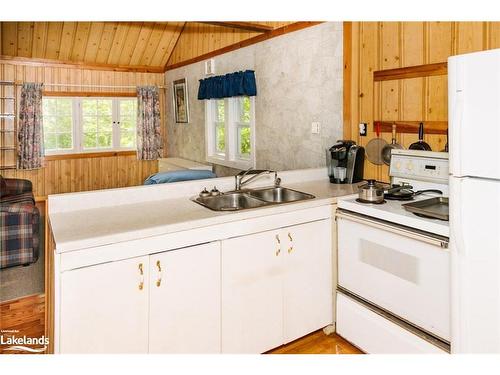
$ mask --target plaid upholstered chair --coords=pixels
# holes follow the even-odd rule
[[[28,265],[36,262],[39,256],[39,246],[40,238],[39,234],[40,214],[38,209],[35,205],[31,181],[19,179],[7,179],[0,176],[0,269],[23,265]]]

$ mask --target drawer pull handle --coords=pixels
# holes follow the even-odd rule
[[[143,290],[144,286],[144,277],[143,264],[141,263],[139,263],[138,267],[140,274],[140,278],[139,287],[138,285],[139,290]]]
[[[290,254],[293,250],[294,249],[293,246],[290,246],[288,249],[288,253]]]
[[[289,240],[292,241],[293,241],[293,239],[289,231],[288,236]]]
[[[159,287],[160,287],[162,279],[162,270],[160,261],[158,260],[156,263],[156,267],[157,265],[159,275],[157,280],[156,282],[156,286]]]
[[[280,256],[279,255],[281,251],[281,248],[280,243],[281,243],[279,235],[277,234],[275,237],[277,242],[277,246],[278,244],[275,254],[276,256]]]
[[[375,219],[369,219],[362,217],[358,216],[355,214],[345,213],[341,211],[337,211],[336,216],[337,219],[344,219],[353,222],[365,225],[381,230],[420,241],[436,246],[446,250],[448,247],[448,241],[446,238],[439,236],[431,236],[412,230],[400,227],[396,227],[392,225],[380,222]]]

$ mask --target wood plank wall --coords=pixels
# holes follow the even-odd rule
[[[145,178],[151,174],[157,172],[157,161],[137,161],[135,155],[131,156],[120,156],[89,158],[69,159],[46,161],[46,167],[38,170],[27,171],[15,170],[4,170],[0,172],[5,177],[30,179],[33,183],[35,196],[45,196],[49,194],[72,192],[139,185],[142,184]],[[68,68],[44,67],[25,65],[0,64],[0,80],[10,80],[30,82],[105,85],[163,85],[164,75],[160,73],[144,73],[89,70]],[[63,87],[46,87],[51,91],[79,91],[86,90],[79,87]],[[162,127],[165,130],[165,94],[161,89]],[[100,90],[92,88],[88,91],[116,91],[118,95],[122,90],[104,88]]]
[[[428,121],[447,121],[447,76],[438,76],[379,82],[373,84],[373,71],[433,63],[446,62],[448,56],[463,53],[496,48],[500,48],[500,22],[352,22],[345,25],[348,31],[345,35],[350,43],[346,58],[346,79],[345,87],[351,87],[347,98],[351,104],[345,110],[344,137],[355,140],[362,145],[366,145],[370,139],[374,138],[373,120]],[[365,177],[388,181],[388,166],[376,166],[366,160]],[[426,135],[425,139],[435,151],[443,150],[447,138],[442,135]],[[397,134],[398,141],[406,147],[418,139],[417,134]],[[360,122],[368,123],[369,132],[366,137],[359,137],[358,126]],[[390,142],[392,136],[388,133],[384,133],[383,138]]]
[[[177,43],[168,61],[167,66],[176,64],[225,47],[262,34],[259,32],[252,32],[239,29],[218,26],[199,23],[187,23],[183,30]],[[277,28],[294,22],[261,22],[264,24]]]

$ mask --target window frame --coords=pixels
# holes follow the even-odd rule
[[[250,123],[241,123],[239,116],[240,112],[239,105],[239,99],[242,97],[236,97],[224,98],[225,106],[224,120],[225,128],[225,150],[224,154],[217,151],[216,138],[217,106],[217,99],[205,100],[205,129],[206,161],[216,164],[238,169],[246,169],[255,167],[256,156],[255,105],[255,97],[250,95]],[[239,152],[240,146],[238,136],[238,129],[241,127],[250,127],[250,148],[251,150],[249,158],[244,158]]]
[[[115,123],[121,120],[120,105],[120,100],[134,100],[134,97],[128,96],[81,96],[65,96],[49,95],[41,99],[68,99],[72,100],[72,122],[73,148],[65,150],[48,150],[44,149],[44,156],[81,154],[114,153],[124,151],[137,151],[137,134],[135,131],[135,146],[131,147],[120,147],[121,133],[121,129],[120,125]],[[86,99],[101,100],[112,100],[112,111],[111,115],[112,127],[112,147],[108,148],[95,148],[83,149],[83,119],[82,100]]]

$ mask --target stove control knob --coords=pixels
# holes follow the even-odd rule
[[[400,170],[401,168],[401,162],[397,161],[399,162],[396,162],[395,166],[396,170]]]
[[[413,164],[410,162],[406,164],[408,165],[406,166],[407,170],[411,171],[413,168]]]

